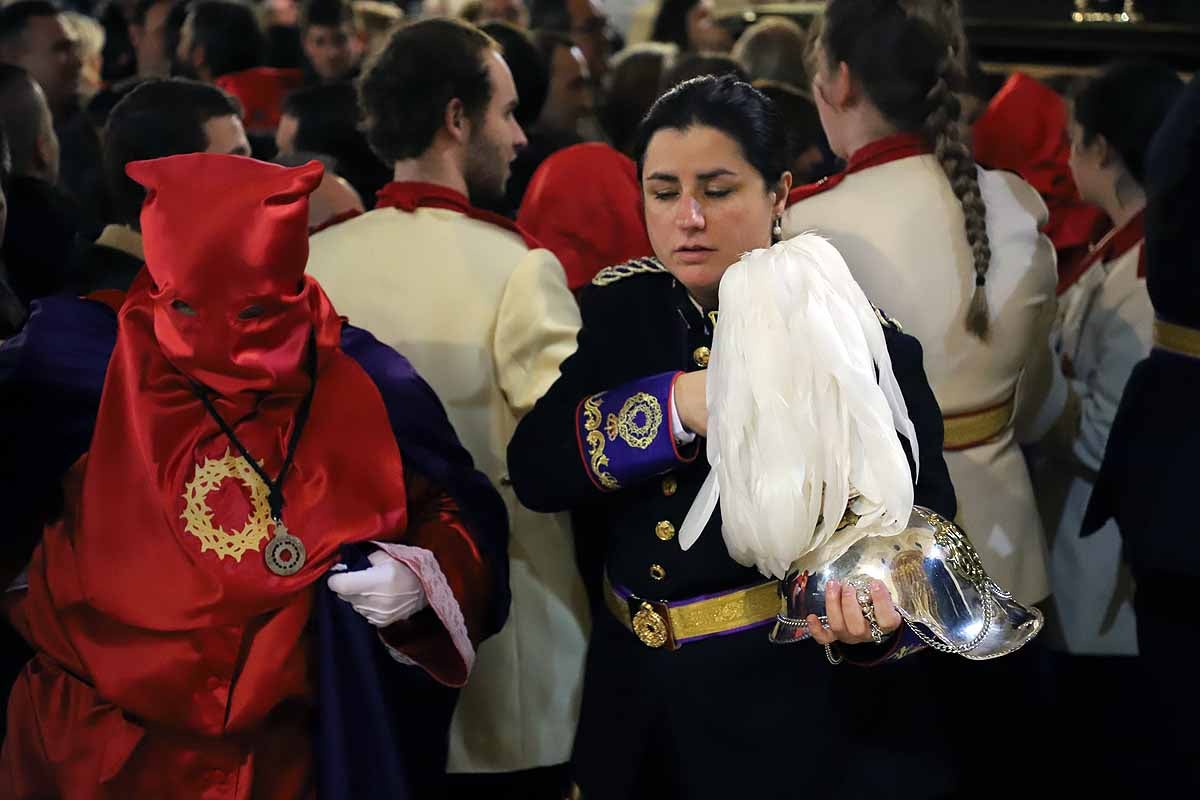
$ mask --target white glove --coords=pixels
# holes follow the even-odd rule
[[[328,578],[328,586],[372,624],[381,628],[409,618],[426,607],[428,600],[419,578],[411,568],[379,549],[369,554],[369,560],[372,566],[364,570],[338,573]]]

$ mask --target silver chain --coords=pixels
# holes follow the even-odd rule
[[[960,655],[970,651],[981,643],[989,631],[994,618],[994,601],[985,593],[981,593],[984,601],[985,620],[978,635],[969,643],[956,646],[943,643],[934,636],[925,634],[919,627],[921,623],[913,621],[902,610],[900,612],[912,631],[928,646],[940,652]]]

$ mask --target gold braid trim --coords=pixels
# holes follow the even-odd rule
[[[1157,318],[1154,323],[1153,334],[1153,340],[1156,347],[1177,354],[1194,357],[1200,357],[1200,330],[1167,322]]]
[[[625,263],[608,267],[602,270],[593,277],[591,284],[598,286],[607,286],[626,278],[641,274],[661,273],[666,272],[665,268],[656,258],[649,257],[630,260]]]
[[[600,406],[604,391],[585,399],[583,407],[585,418],[584,427],[587,432],[586,441],[588,445],[591,468],[601,486],[610,491],[621,488],[618,481],[609,473],[602,469],[609,464],[609,459],[604,453],[606,444],[604,434],[599,430],[603,417]]]

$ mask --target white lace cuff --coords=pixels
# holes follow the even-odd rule
[[[421,583],[429,604],[449,635],[453,645],[465,664],[467,673],[471,671],[475,657],[475,650],[470,641],[461,608],[451,589],[441,568],[432,552],[423,548],[393,543],[374,541],[375,545],[390,556],[410,568],[417,576]],[[390,655],[400,664],[421,666],[411,658],[385,642]]]

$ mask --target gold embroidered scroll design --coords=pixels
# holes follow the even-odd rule
[[[603,416],[599,406],[605,393],[601,392],[586,399],[583,406],[585,416],[584,427],[587,432],[585,440],[588,446],[591,468],[602,487],[608,490],[615,490],[620,488],[618,481],[609,473],[604,470],[610,461],[604,452],[606,444],[604,434],[599,430]]]

